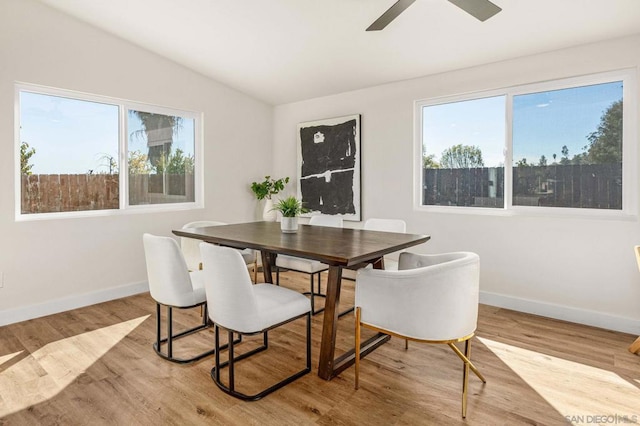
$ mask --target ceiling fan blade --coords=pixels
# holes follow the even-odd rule
[[[366,31],[378,31],[383,29],[408,7],[416,1],[414,0],[399,0],[394,4],[366,29]]]
[[[502,10],[502,9],[490,1],[488,0],[448,0],[448,1],[462,9],[476,18],[481,21],[485,21],[493,16]]]

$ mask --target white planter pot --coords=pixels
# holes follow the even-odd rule
[[[284,233],[296,233],[298,229],[298,217],[282,217],[281,222],[281,231]]]
[[[265,199],[265,203],[263,211],[263,220],[266,221],[275,222],[277,218],[277,211],[273,209],[273,201],[270,199]]]

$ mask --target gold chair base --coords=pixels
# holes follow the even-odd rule
[[[360,350],[361,344],[361,327],[365,327],[375,331],[384,333],[388,335],[405,339],[405,349],[408,349],[408,344],[409,340],[425,343],[440,344],[447,344],[458,356],[464,362],[463,371],[462,408],[462,417],[466,419],[467,405],[468,383],[468,373],[470,368],[478,378],[484,383],[486,383],[486,379],[473,364],[470,360],[471,346],[471,339],[475,334],[452,340],[423,340],[397,334],[362,322],[361,319],[361,308],[356,306],[355,323],[355,390],[359,389]],[[465,342],[465,351],[463,354],[455,344],[457,342]],[[640,343],[640,337],[636,343]]]

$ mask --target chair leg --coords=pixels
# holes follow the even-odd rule
[[[357,307],[355,310],[355,340],[354,344],[355,354],[355,390],[359,389],[359,377],[360,361],[361,327],[360,323],[361,317],[361,308]]]
[[[173,358],[173,351],[172,353],[173,345],[173,334],[172,329],[173,331],[172,322],[172,307],[168,306],[167,309],[167,328],[168,332],[167,337],[167,351],[169,359]]]
[[[209,325],[208,324],[209,317],[208,314],[208,308],[206,302],[205,304],[201,306],[201,315],[203,319],[202,325],[205,326]]]
[[[229,388],[231,392],[235,392],[235,372],[234,345],[232,340],[233,338],[233,332],[228,330],[228,339],[229,343],[228,352],[228,356],[229,378]]]
[[[307,339],[306,346],[307,358],[305,368],[264,390],[253,395],[247,395],[235,389],[235,365],[236,363],[268,348],[268,330],[263,332],[263,345],[248,352],[236,356],[234,352],[234,341],[232,339],[233,332],[229,330],[228,359],[226,362],[220,362],[219,350],[223,348],[219,344],[219,332],[220,328],[216,323],[215,328],[215,347],[216,353],[214,366],[211,370],[211,377],[218,387],[224,392],[239,399],[247,401],[256,401],[305,375],[311,371],[311,313],[309,312],[288,321],[287,322],[306,316],[307,324]],[[220,378],[220,370],[225,367],[229,367],[228,374],[228,385],[225,385]]]
[[[630,344],[629,350],[630,352],[636,354],[640,354],[640,337],[638,337],[631,346]]]
[[[468,363],[470,368],[483,383],[486,383],[486,379],[484,377],[468,358],[452,343],[447,344],[453,349],[463,362]]]
[[[302,294],[309,296],[310,298],[312,310],[312,315],[316,315],[323,312],[326,309],[323,307],[316,310],[315,305],[315,297],[322,297],[326,298],[326,293],[322,293],[321,281],[322,271],[314,273],[310,274],[310,291],[303,292]],[[344,311],[339,313],[339,318],[352,312],[355,309],[352,307]],[[280,285],[279,282],[279,269],[276,265],[276,285]],[[317,275],[317,286],[318,290],[316,292],[316,277]]]
[[[306,317],[307,340],[306,344],[307,358],[306,366],[307,370],[311,371],[311,337],[311,314],[309,313]]]
[[[318,284],[318,290],[316,294],[322,297],[326,297],[326,293],[322,293],[321,278],[321,276],[322,272],[317,272]]]
[[[462,398],[462,418],[466,418],[467,408],[468,381],[469,369],[469,365],[466,361],[463,364],[463,375]],[[465,340],[465,356],[468,360],[470,356],[470,340]]]
[[[315,309],[315,296],[314,275],[316,274],[311,274],[310,277],[311,290],[310,292],[311,304],[311,308],[314,315],[317,313]],[[320,277],[319,275],[318,279],[319,285],[320,283]]]
[[[325,297],[326,299],[326,294],[321,292],[321,272],[319,272],[310,274],[310,291],[304,292],[301,294],[308,295],[310,298],[312,310],[311,311],[313,315],[319,314],[326,309],[323,307],[319,309],[315,310],[315,297]],[[315,278],[317,274],[318,290],[316,293]]]
[[[206,304],[202,305],[203,309],[203,319],[202,324],[173,335],[173,307],[167,305],[167,337],[162,339],[161,334],[162,329],[161,322],[161,305],[156,302],[156,341],[153,345],[155,352],[161,357],[167,360],[178,363],[191,363],[199,360],[214,353],[215,349],[208,350],[191,358],[177,358],[173,356],[173,346],[174,340],[194,333],[209,327]],[[162,352],[162,344],[166,344],[166,353]]]
[[[156,330],[157,334],[156,339],[156,350],[159,350],[161,346],[161,307],[159,303],[156,303]]]
[[[467,400],[468,378],[468,372],[470,368],[484,384],[486,381],[483,376],[471,362],[470,359],[471,348],[470,343],[470,339],[465,340],[465,352],[464,354],[458,349],[456,345],[452,343],[448,343],[448,344],[460,358],[464,362],[463,371],[463,379],[462,402],[462,417],[466,419]]]

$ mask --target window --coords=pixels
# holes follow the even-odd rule
[[[20,148],[21,214],[113,209],[119,209],[118,157],[119,135],[118,131],[119,115],[118,105],[93,102],[24,91],[20,91]]]
[[[473,211],[507,210],[512,211],[577,213],[590,211],[636,214],[636,150],[634,140],[636,125],[633,119],[636,107],[633,72],[617,72],[524,86],[468,96],[416,102],[420,167],[419,185],[416,198],[421,206],[447,206],[480,208]]]
[[[129,182],[129,204],[133,205],[184,202],[195,202],[195,185],[194,175],[195,165],[194,145],[195,135],[195,120],[179,116],[157,114],[136,110],[128,110],[128,117],[130,140],[128,152]]]
[[[200,206],[197,152],[199,140],[199,118],[197,114],[58,90],[22,85],[17,86],[19,163],[17,167],[19,178],[17,200],[17,218],[40,217],[44,214],[97,211],[117,211],[129,209],[187,208]]]
[[[504,199],[503,175],[504,171],[504,145],[505,125],[504,121],[505,95],[432,105],[422,107],[423,137],[423,204],[430,205],[492,207],[503,207]]]
[[[622,210],[622,181],[623,81],[606,83],[519,95],[513,96],[513,205],[609,209]]]

